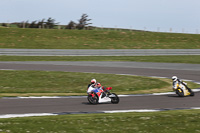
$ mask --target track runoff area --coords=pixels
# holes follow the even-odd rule
[[[152,112],[163,111],[172,110],[191,109],[200,109],[200,107],[188,107],[184,108],[180,108],[162,109],[141,109],[115,110],[96,111],[86,112],[76,112],[56,113],[37,113],[17,114],[4,114],[0,115],[0,118],[9,118],[22,117],[41,116],[52,116],[56,115],[75,114],[80,114],[99,113],[115,113],[134,112]],[[105,55],[106,52],[110,54],[110,53],[114,54],[113,53],[118,54],[118,56],[126,55],[127,57],[126,53],[132,53],[143,55],[191,55],[199,55],[200,53],[198,50],[177,50],[171,50],[165,51],[167,50],[162,51],[158,50],[150,50],[140,51],[142,50],[136,51],[119,51],[121,50],[115,51],[106,51],[104,50],[99,52],[100,55]],[[49,55],[48,56],[52,55],[52,51],[48,50],[45,51],[41,50],[41,52],[37,50],[37,52],[33,51],[25,50],[13,50],[13,51],[9,49],[0,49],[0,53],[3,55],[21,55],[21,53],[25,54],[25,56],[27,51],[29,57],[30,56],[38,56],[36,55],[45,56]],[[78,98],[86,98],[86,96],[74,96],[60,97],[56,96],[52,97],[48,97],[42,96],[44,97],[15,97],[9,98],[11,97],[5,97],[1,99],[44,99],[51,98],[49,99],[62,98],[71,98],[69,99]],[[176,94],[173,92],[168,92],[166,93],[155,93],[151,94],[135,95],[119,95],[119,97],[135,97],[154,96],[163,95]],[[78,56],[84,56],[88,54],[88,52],[86,51],[76,51],[78,52],[70,51],[63,51],[55,50],[57,51],[53,51],[53,55],[66,55],[66,53],[70,53],[69,56],[73,55],[71,53],[81,53],[82,54]],[[15,69],[14,69],[0,68],[0,70],[17,70]],[[200,82],[196,82],[197,81],[182,79],[185,81],[190,81],[195,82],[198,84],[200,84]],[[194,92],[198,92],[200,89],[193,89]],[[183,69],[187,69],[191,67],[186,66],[186,68],[181,68]],[[161,77],[157,76],[157,78],[168,78],[166,77]],[[93,53],[97,54],[97,51],[94,50]],[[199,69],[198,65],[196,69]],[[191,64],[187,64],[185,65],[189,65]],[[134,74],[130,74],[128,75],[132,75]],[[104,54],[101,53],[103,52]],[[130,55],[133,56],[132,54]],[[111,56],[113,55],[108,55]],[[148,76],[151,77],[153,76]]]
[[[106,113],[120,113],[137,112],[156,112],[161,111],[178,110],[183,110],[196,109],[200,109],[200,107],[191,107],[187,108],[181,108],[163,109],[144,109],[120,110],[109,110],[101,111],[83,112],[75,112],[57,113],[36,113],[18,114],[8,114],[0,115],[0,118],[8,118],[25,117],[42,116],[54,116],[59,115],[76,114],[83,114]],[[31,97],[3,97],[3,99],[45,99],[49,98],[51,99],[64,98],[68,99],[66,98],[87,98],[87,96],[52,96],[48,97],[48,96],[37,97],[33,97],[29,96]],[[167,95],[171,94],[175,94],[175,92],[165,92],[167,93],[162,93],[144,94],[126,95],[117,95],[120,97],[137,97],[150,96]],[[185,81],[189,81],[194,82],[198,84],[200,84],[200,82],[197,82],[192,80],[182,79]],[[148,77],[163,78],[168,78],[166,77],[150,76]],[[194,92],[199,92],[200,90],[200,89],[193,89]],[[122,74],[117,74],[120,75]],[[125,75],[124,73],[123,75]],[[135,76],[137,76],[136,74]]]

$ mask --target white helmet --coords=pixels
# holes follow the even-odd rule
[[[177,76],[172,76],[172,80],[175,81],[178,79]]]
[[[91,84],[95,84],[96,83],[96,79],[92,79],[91,82]]]

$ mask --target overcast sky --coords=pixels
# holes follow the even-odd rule
[[[168,32],[171,27],[172,32],[200,33],[200,0],[0,0],[0,23],[22,22],[28,20],[31,22],[35,20],[42,20],[43,18],[47,19],[50,17],[54,19],[61,24],[67,25],[71,20],[77,22],[80,18],[83,13],[87,14],[91,20],[93,26],[106,27],[129,28],[141,30],[146,30]]]

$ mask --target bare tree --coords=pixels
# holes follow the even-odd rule
[[[0,24],[4,27],[8,27],[8,24],[4,23]]]
[[[77,24],[75,22],[71,21],[69,23],[65,28],[68,29],[75,29]]]
[[[49,18],[48,19],[46,23],[46,27],[50,29],[53,29],[56,24],[55,21],[55,19],[52,19],[51,17]]]
[[[81,30],[82,29],[83,29],[87,26],[93,23],[87,23],[92,20],[90,19],[88,19],[88,15],[87,14],[83,14],[79,20],[78,19],[79,22],[77,26],[77,28]]]
[[[45,19],[40,20],[42,21],[38,21],[37,25],[39,29],[40,28],[45,28]]]
[[[29,28],[38,28],[37,23],[36,25],[37,21],[32,21],[30,25],[29,24]]]
[[[30,25],[28,21],[29,20],[21,22],[17,23],[19,22],[13,23],[17,25],[17,27],[22,28],[29,28]]]

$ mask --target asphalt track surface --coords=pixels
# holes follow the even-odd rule
[[[178,109],[185,109],[195,107],[200,107],[200,98],[199,100],[200,93],[196,92],[194,97],[179,97],[173,94],[163,95],[150,95],[138,96],[120,97],[120,101],[119,104],[112,104],[110,103],[94,105],[90,105],[85,97],[73,98],[50,98],[44,99],[40,98],[36,99],[26,99],[4,98],[0,99],[0,115],[5,114],[16,114],[39,113],[53,113],[57,114],[80,113],[85,113],[105,111],[112,110],[123,110],[146,109],[159,109],[163,110]],[[163,63],[148,63],[126,62],[75,62],[77,63],[69,62],[0,62],[0,70],[31,70],[54,71],[82,72],[108,73],[111,74],[126,74],[148,76],[153,76],[166,77],[171,78],[171,76],[176,75],[182,79],[189,79],[195,81],[200,82],[200,65],[177,64]],[[114,87],[113,90],[114,93]]]
[[[0,55],[4,55],[23,56],[135,56],[154,55],[200,55],[200,49],[0,49]]]

